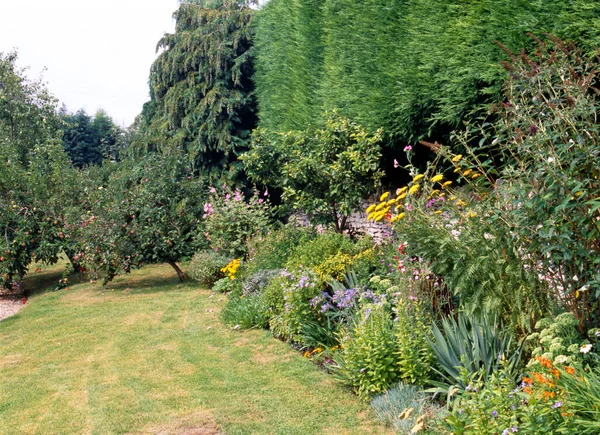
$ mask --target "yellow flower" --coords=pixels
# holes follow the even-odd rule
[[[416,182],[422,179],[423,177],[424,179],[424,175],[423,174],[419,174],[415,176],[412,181],[415,182]]]
[[[477,216],[477,213],[475,212],[470,212],[467,214],[467,218],[472,218]]]
[[[397,205],[395,208],[396,213],[398,210],[402,209],[403,205]]]
[[[438,215],[442,213],[442,211],[440,210],[438,210],[433,213],[437,215]]]
[[[585,192],[581,191],[577,191],[579,192],[575,193],[575,197],[578,197],[580,196]]]
[[[460,172],[461,169],[459,168],[457,168],[452,172],[456,173]]]
[[[374,217],[375,213],[371,213],[367,215],[367,221],[374,219]]]
[[[441,187],[444,188],[445,188],[451,185],[452,183],[453,182],[449,180],[449,181],[444,182]]]
[[[439,182],[440,181],[444,179],[443,175],[439,174],[438,174],[433,177],[432,177],[430,181],[433,183]]]
[[[430,194],[430,198],[434,196],[435,195],[439,194],[440,191],[437,189],[433,189],[435,190],[432,190]]]
[[[463,157],[462,154],[458,154],[460,155],[457,155],[453,158],[451,160],[452,162],[456,162],[460,161]]]
[[[472,171],[473,170],[469,169],[465,171],[462,175],[465,177],[469,175]]]
[[[386,206],[390,206],[396,203],[396,199],[392,199],[388,201],[387,200]]]
[[[410,188],[408,193],[412,195],[413,194],[417,192],[420,186],[419,184],[415,184]]]
[[[389,192],[387,192],[383,193],[380,197],[380,201],[382,202],[389,196]]]
[[[461,206],[466,206],[467,204],[467,203],[461,200],[457,200],[455,203],[455,205],[460,207]]]
[[[401,219],[405,216],[405,212],[402,212],[395,216],[389,221],[392,223],[393,223]]]
[[[377,205],[373,204],[371,205],[366,209],[366,213],[368,214],[372,212],[372,210],[373,212],[376,206]]]
[[[475,173],[470,177],[473,179],[475,179],[481,176],[481,174],[479,173]]]
[[[407,194],[405,193],[404,193],[400,195],[396,198],[396,203],[397,203],[401,202],[405,197],[406,199]]]
[[[385,203],[381,203],[379,204],[375,207],[375,211],[379,211],[380,210],[384,207],[385,207]]]
[[[452,201],[456,199],[457,197],[453,195],[448,198]]]
[[[405,186],[396,190],[396,195],[400,195],[405,192],[408,188],[409,187]]]

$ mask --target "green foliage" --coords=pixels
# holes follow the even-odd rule
[[[485,317],[478,319],[470,319],[465,315],[459,312],[457,321],[451,317],[442,319],[442,330],[434,323],[432,328],[433,338],[429,341],[441,370],[436,370],[443,379],[443,382],[431,381],[437,387],[437,391],[450,393],[456,388],[460,391],[466,389],[465,373],[470,377],[477,375],[485,382],[499,368],[501,363],[505,362],[506,373],[512,375],[514,379],[521,356],[522,345],[515,348],[512,344],[512,338],[509,331],[505,330],[496,322],[491,321]]]
[[[383,392],[391,385],[399,380],[399,372],[396,362],[396,339],[393,319],[382,305],[373,305],[363,308],[358,315],[351,330],[340,330],[340,338],[342,350],[336,359],[338,366],[338,378],[346,380],[360,396],[367,396]]]
[[[530,267],[535,267],[550,287],[556,289],[556,300],[570,306],[581,322],[581,331],[585,332],[584,319],[590,327],[598,324],[597,309],[600,298],[600,275],[597,267],[600,262],[600,199],[600,146],[597,141],[598,129],[597,117],[599,102],[596,87],[598,59],[589,59],[580,51],[552,37],[550,42],[538,41],[535,51],[530,55],[517,56],[509,53],[510,61],[505,65],[512,76],[505,86],[505,101],[497,109],[498,120],[488,133],[491,145],[504,160],[499,195],[506,205],[502,211],[512,233],[522,248],[529,252]]]
[[[139,134],[135,143],[135,147],[171,153],[174,149],[186,154],[196,170],[201,172],[214,181],[224,177],[231,179],[239,178],[240,167],[235,162],[237,154],[246,148],[249,133],[256,125],[255,102],[251,77],[253,72],[252,55],[252,19],[254,12],[250,7],[254,2],[250,0],[187,0],[182,2],[175,13],[176,29],[174,34],[166,34],[158,43],[157,50],[162,50],[150,71],[150,102],[144,106]]]
[[[293,272],[283,271],[279,279],[274,279],[265,291],[266,295],[263,299],[270,307],[281,308],[280,314],[276,314],[271,318],[270,325],[274,335],[290,341],[302,342],[302,331],[303,325],[311,321],[319,320],[320,316],[317,310],[310,303],[313,298],[320,294],[314,274],[308,270],[302,268]]]
[[[248,250],[248,259],[246,263],[245,272],[248,276],[261,270],[271,270],[280,269],[284,267],[289,258],[298,248],[316,237],[316,233],[313,229],[306,227],[300,227],[292,223],[272,230],[266,234],[260,234],[253,238],[247,240]]]
[[[456,434],[473,435],[479,434],[490,435],[519,433],[531,435],[545,433],[551,434],[566,433],[581,433],[572,425],[569,411],[564,402],[555,397],[527,393],[523,387],[515,387],[514,377],[511,369],[502,368],[497,372],[491,374],[484,383],[476,377],[468,375],[466,369],[461,369],[464,383],[468,383],[468,390],[460,393],[456,400],[452,404],[451,412],[446,418],[447,428]]]
[[[206,188],[203,182],[190,176],[190,169],[185,161],[174,156],[165,157],[155,154],[147,154],[140,162],[125,161],[118,164],[118,170],[111,174],[105,186],[101,185],[94,192],[90,213],[83,217],[80,224],[84,227],[84,261],[97,277],[102,275],[107,283],[122,271],[127,272],[140,265],[167,262],[175,269],[181,281],[186,277],[175,262],[191,257],[202,244],[202,221],[201,216],[206,195]]]
[[[314,267],[320,265],[332,257],[339,254],[352,254],[354,250],[354,244],[348,236],[330,231],[328,231],[310,240],[298,245],[289,258],[286,264],[288,268],[307,267]]]
[[[260,296],[253,295],[242,297],[232,297],[224,307],[221,313],[221,317],[226,324],[242,329],[259,328],[267,328],[270,315],[267,307]]]
[[[425,314],[422,304],[416,301],[407,301],[400,299],[395,305],[396,321],[395,325],[396,335],[396,357],[401,380],[409,384],[424,385],[431,376],[433,362],[435,358],[431,348],[428,342],[428,338],[431,338],[430,326],[430,321]]]
[[[215,252],[211,250],[202,250],[195,253],[188,267],[188,275],[193,279],[204,285],[211,286],[217,281],[225,277],[225,273],[220,270],[223,268],[230,262],[230,258],[224,254]]]
[[[600,429],[600,372],[598,368],[594,369],[578,367],[575,377],[564,371],[556,383],[567,392],[567,402],[566,406],[568,411],[573,412],[572,426],[567,426],[573,428],[571,433],[575,433],[585,435],[591,435],[599,433]]]
[[[594,0],[525,2],[498,0],[483,2],[410,0],[401,2],[374,0],[355,1],[351,0],[270,0],[256,16],[256,90],[261,110],[260,126],[281,132],[322,124],[322,112],[334,108],[369,129],[384,128],[392,141],[401,146],[421,138],[444,141],[451,132],[498,97],[503,76],[498,64],[505,57],[494,41],[498,41],[516,51],[528,46],[527,32],[546,32],[584,44],[589,53],[600,44],[600,7]]]
[[[239,292],[239,281],[232,280],[228,278],[222,278],[217,280],[214,284],[212,288],[213,292],[224,293],[232,293],[236,296]]]
[[[206,230],[205,237],[212,249],[233,257],[244,257],[247,253],[247,241],[262,234],[266,234],[270,230],[272,219],[272,211],[268,202],[256,194],[246,202],[242,193],[238,190],[233,191],[225,187],[219,191],[215,188],[211,188],[211,194],[208,200],[204,205],[204,212],[203,217]]]
[[[125,148],[125,144],[124,131],[114,123],[114,122],[103,110],[98,110],[92,119],[83,109],[73,114],[67,114],[63,115],[63,143],[66,151],[71,159],[73,165],[77,167],[81,167],[92,164],[100,164],[105,157],[116,159],[119,155],[119,151]]]
[[[291,131],[279,134],[260,129],[254,130],[251,150],[240,157],[251,181],[274,186],[283,189],[282,200],[294,208],[308,214],[311,218],[333,224],[338,232],[344,230],[347,216],[359,206],[361,200],[368,195],[379,182],[383,172],[379,169],[381,130],[372,134],[360,126],[334,112],[328,115],[323,128],[300,131]]]
[[[553,362],[555,364],[573,363],[580,359],[580,346],[583,342],[583,338],[579,333],[577,329],[579,322],[572,313],[563,313],[553,318],[544,318],[537,322],[536,327],[537,332],[529,335],[526,339],[532,348],[531,354],[534,358],[529,361],[528,367],[539,364],[539,361],[534,357],[541,357]]]

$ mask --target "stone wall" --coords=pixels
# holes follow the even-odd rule
[[[385,224],[371,221],[367,221],[367,215],[365,211],[369,204],[368,202],[364,202],[359,211],[357,211],[348,216],[346,224],[349,230],[354,233],[366,234],[372,237],[376,243],[380,243],[390,236],[391,229]],[[298,223],[305,226],[310,226],[310,222],[307,216],[302,213],[296,213],[295,218]]]

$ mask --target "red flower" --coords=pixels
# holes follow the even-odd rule
[[[26,304],[27,303],[27,299],[25,298],[22,299],[22,304]]]

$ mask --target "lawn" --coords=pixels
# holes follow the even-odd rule
[[[290,434],[329,433],[382,433],[386,431],[374,422],[367,405],[339,386],[309,361],[263,331],[240,332],[226,328],[219,320],[220,296],[199,288],[192,282],[180,284],[169,266],[151,266],[117,279],[106,287],[90,283],[71,285],[68,290],[43,291],[39,288],[59,280],[60,269],[47,268],[27,279],[25,285],[33,291],[27,305],[15,316],[0,322],[0,434],[212,434],[273,433]]]

